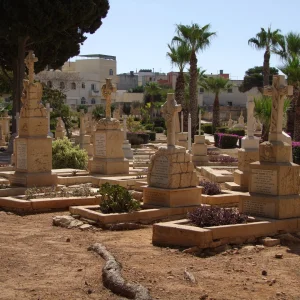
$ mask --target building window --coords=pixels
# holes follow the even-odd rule
[[[82,89],[85,89],[85,83],[82,83]]]
[[[232,93],[233,92],[232,88],[230,88],[226,91],[228,91],[228,93]]]
[[[204,88],[200,88],[200,93],[204,93]]]
[[[47,81],[47,86],[50,88],[52,88],[52,82],[51,81]]]
[[[91,104],[96,104],[96,101],[93,97],[91,100]]]
[[[91,90],[94,91],[95,91],[95,84],[91,84]]]
[[[82,97],[81,100],[81,104],[86,104],[86,101],[85,97]]]
[[[76,83],[72,82],[71,84],[71,88],[72,90],[76,90]]]
[[[109,75],[113,75],[113,70],[111,68],[109,71]]]
[[[61,90],[65,89],[65,83],[64,82],[60,82],[60,88]]]
[[[233,102],[232,104],[232,101],[229,101],[227,102],[228,106],[232,106]]]

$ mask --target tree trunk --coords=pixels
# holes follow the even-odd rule
[[[266,50],[264,54],[263,71],[263,82],[264,86],[270,85],[269,84],[270,68],[269,64],[270,58],[270,51],[268,50]]]
[[[269,133],[269,126],[267,126],[264,124],[262,124],[262,130],[261,139],[264,141],[268,141]]]
[[[215,132],[216,128],[219,127],[220,127],[220,112],[219,97],[218,93],[216,93],[215,98],[213,105],[213,118],[212,122],[213,132]]]
[[[295,111],[294,128],[294,141],[300,142],[300,93],[298,89],[296,90],[297,96],[297,100],[295,106]]]
[[[184,123],[184,127],[183,131],[186,132],[187,132],[188,128],[188,113],[187,106],[185,100],[185,81],[183,72],[180,72],[178,77],[177,78],[176,83],[175,94],[175,98],[178,104],[181,104],[184,118],[183,125]],[[181,128],[181,117],[179,118],[180,122],[180,130]]]
[[[150,105],[151,103],[150,108],[150,119],[152,122],[153,118],[154,104],[153,105],[154,101],[154,96],[151,96],[150,101]]]
[[[293,95],[291,99],[290,106],[287,111],[287,116],[286,114],[287,119],[286,126],[286,131],[292,138],[294,137],[294,133],[295,113],[295,109],[298,97],[298,92],[297,88],[294,87],[293,90]]]
[[[194,50],[191,52],[190,61],[190,80],[189,91],[190,101],[189,105],[188,110],[191,114],[191,123],[192,131],[191,135],[192,137],[197,134],[196,133],[197,127],[198,111],[198,107],[197,86],[198,77],[197,64],[197,58]]]
[[[18,111],[19,112],[20,112],[21,106],[21,96],[23,88],[23,81],[25,73],[25,61],[24,63],[25,55],[25,48],[26,42],[28,39],[28,37],[19,37],[18,40],[18,55],[13,61],[13,108],[12,113],[13,117],[12,122],[12,132],[15,133],[16,131],[16,121],[14,117]]]

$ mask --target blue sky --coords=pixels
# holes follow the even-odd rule
[[[225,73],[229,73],[232,79],[242,79],[246,70],[251,67],[263,64],[263,51],[258,51],[248,45],[248,39],[255,36],[259,32],[261,27],[266,28],[271,25],[273,30],[279,28],[285,34],[290,31],[300,32],[299,12],[300,6],[300,0],[253,0],[249,1],[241,0],[216,0],[212,1],[190,0],[110,0],[110,9],[102,25],[95,34],[89,35],[81,49],[81,54],[98,54],[115,55],[117,59],[117,74],[147,68],[162,72],[177,71],[176,67],[172,66],[166,55],[167,47],[175,33],[175,24],[186,24],[197,23],[201,26],[210,23],[212,31],[217,31],[217,36],[212,41],[210,47],[203,52],[198,54],[198,65],[205,69],[210,73],[217,74],[222,68]],[[274,54],[271,58],[271,66],[280,66],[280,61]]]

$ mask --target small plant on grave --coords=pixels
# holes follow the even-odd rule
[[[199,185],[203,187],[203,194],[208,195],[217,195],[222,193],[220,185],[214,182],[213,182],[206,180],[201,180],[199,183]]]
[[[206,227],[217,226],[237,224],[247,223],[248,216],[239,213],[237,209],[233,208],[222,208],[214,206],[202,206],[198,208],[187,214],[187,218],[195,225],[199,227]]]
[[[209,161],[212,162],[218,162],[222,164],[231,163],[239,162],[238,161],[238,159],[230,156],[224,155],[226,156],[222,155],[218,155],[220,156],[210,157]]]
[[[10,185],[6,184],[0,184],[0,189],[6,189],[12,187]]]
[[[116,213],[124,213],[129,212],[136,211],[140,209],[140,204],[138,201],[134,200],[130,192],[125,188],[119,185],[113,185],[106,183],[100,186],[99,192],[102,196],[100,207],[101,212],[105,214]]]
[[[41,194],[41,190],[40,189],[36,187],[34,187],[26,189],[25,194],[25,199],[28,200],[32,199],[36,199],[38,194]]]
[[[76,176],[79,171],[80,170],[73,170],[72,172],[72,176]]]
[[[77,197],[83,197],[94,196],[96,193],[91,190],[89,185],[87,184],[83,184],[78,187],[74,188],[73,187],[71,191],[72,195],[72,196]]]

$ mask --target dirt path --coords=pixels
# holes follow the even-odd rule
[[[0,259],[1,263],[0,274],[0,299],[10,300],[15,299],[55,300],[76,299],[121,299],[102,287],[101,277],[102,259],[92,252],[87,251],[88,246],[96,242],[104,244],[123,266],[123,276],[128,280],[139,283],[149,288],[154,299],[178,300],[211,299],[223,300],[232,299],[300,299],[300,245],[296,245],[291,248],[281,246],[272,248],[266,248],[258,252],[250,247],[243,248],[233,255],[218,255],[202,258],[183,253],[179,250],[155,247],[151,243],[152,228],[132,231],[118,232],[103,231],[93,232],[84,232],[77,229],[69,230],[52,226],[52,216],[63,213],[51,213],[21,217],[16,215],[0,212]],[[197,283],[193,284],[184,279],[185,268],[195,276]],[[274,258],[275,253],[283,253],[283,259]],[[262,270],[267,270],[267,276],[262,276]]]

